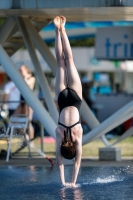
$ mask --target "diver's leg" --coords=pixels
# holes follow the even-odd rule
[[[55,87],[56,95],[58,96],[61,91],[66,88],[66,69],[64,60],[63,51],[61,39],[60,32],[60,16],[59,18],[58,16],[54,18],[54,23],[56,28],[55,33],[56,33],[55,42],[55,50],[57,62],[58,65],[56,75],[56,82]]]
[[[74,63],[73,58],[72,52],[68,38],[65,30],[65,26],[66,18],[62,16],[60,16],[61,24],[60,30],[62,39],[64,55],[65,59],[65,62],[67,70],[68,80],[68,84],[70,88],[74,89],[81,99],[82,99],[82,88],[80,79],[76,68]]]

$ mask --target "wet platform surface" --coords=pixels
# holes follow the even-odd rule
[[[45,166],[0,166],[0,175],[1,179],[0,184],[0,199],[3,200],[34,200],[38,200],[42,199],[49,200],[82,200],[132,200],[133,194],[133,169],[130,164],[124,167],[116,166],[118,167],[110,166],[88,166],[90,167],[81,166],[78,177],[76,186],[71,188],[69,187],[62,187],[60,181],[58,170],[57,166],[53,167]],[[66,182],[71,182],[72,166],[65,167],[65,172]]]

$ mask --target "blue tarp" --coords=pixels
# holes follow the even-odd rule
[[[117,21],[113,22],[111,21],[107,21],[103,22],[105,21],[99,22],[99,21],[97,22],[67,22],[66,25],[66,29],[73,29],[86,28],[90,28],[88,27],[93,28],[103,27],[118,26],[133,26],[133,22],[131,21]],[[49,24],[42,30],[45,31],[55,30],[54,24],[52,23]]]

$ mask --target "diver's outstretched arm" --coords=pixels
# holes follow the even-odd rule
[[[59,168],[59,170],[61,182],[63,186],[67,186],[71,187],[73,185],[70,183],[66,183],[65,181],[64,170],[64,166],[61,153],[60,151],[61,145],[61,141],[60,134],[58,132],[58,127],[56,130],[56,152],[57,164]]]
[[[76,146],[76,153],[75,162],[73,168],[72,179],[72,183],[71,184],[73,187],[76,183],[77,178],[80,166],[82,153],[82,138],[78,138],[78,140]]]
[[[57,128],[56,130],[56,154],[57,164],[59,168],[60,178],[63,186],[65,186],[65,182],[64,171],[64,165],[62,159],[61,152],[60,151],[61,145],[61,141]]]

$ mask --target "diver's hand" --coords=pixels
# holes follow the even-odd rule
[[[71,183],[65,183],[65,186],[71,187]]]
[[[77,184],[73,183],[70,183],[72,188],[73,187]]]
[[[63,183],[61,184],[65,187],[71,187],[71,183]]]

